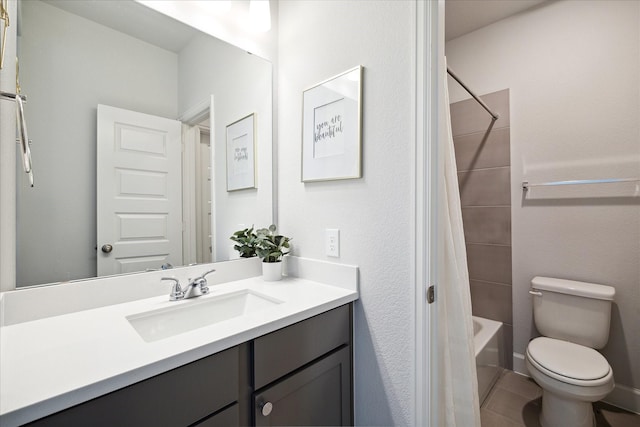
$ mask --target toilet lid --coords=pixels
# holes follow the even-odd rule
[[[543,368],[560,376],[577,380],[595,380],[603,378],[609,374],[610,370],[610,366],[605,358],[598,352],[594,349],[573,343],[556,339],[545,337],[540,337],[531,341],[528,346],[528,350],[529,356]]]

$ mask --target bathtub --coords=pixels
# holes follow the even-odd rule
[[[499,377],[502,372],[504,365],[504,357],[503,330],[501,322],[473,316],[475,356],[477,369],[479,398],[482,405],[492,387]]]

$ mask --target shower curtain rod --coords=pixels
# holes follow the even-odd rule
[[[492,112],[486,104],[458,78],[451,69],[447,66],[447,73],[465,89],[492,117],[492,121],[498,120],[498,114]]]

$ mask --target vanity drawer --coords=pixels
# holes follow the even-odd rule
[[[335,349],[341,345],[350,343],[351,327],[351,304],[337,308],[284,328],[254,340],[253,346],[254,362],[254,389],[257,390]]]
[[[29,424],[33,426],[90,426],[94,427],[155,426],[188,426],[237,401],[239,397],[240,371],[240,350],[238,346],[223,351],[84,403],[75,406]]]

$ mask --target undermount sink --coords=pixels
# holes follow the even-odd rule
[[[186,300],[179,305],[132,315],[125,317],[141,337],[147,342],[152,342],[193,330],[269,308],[284,302],[259,293],[246,289],[218,296],[211,296],[200,299]]]

